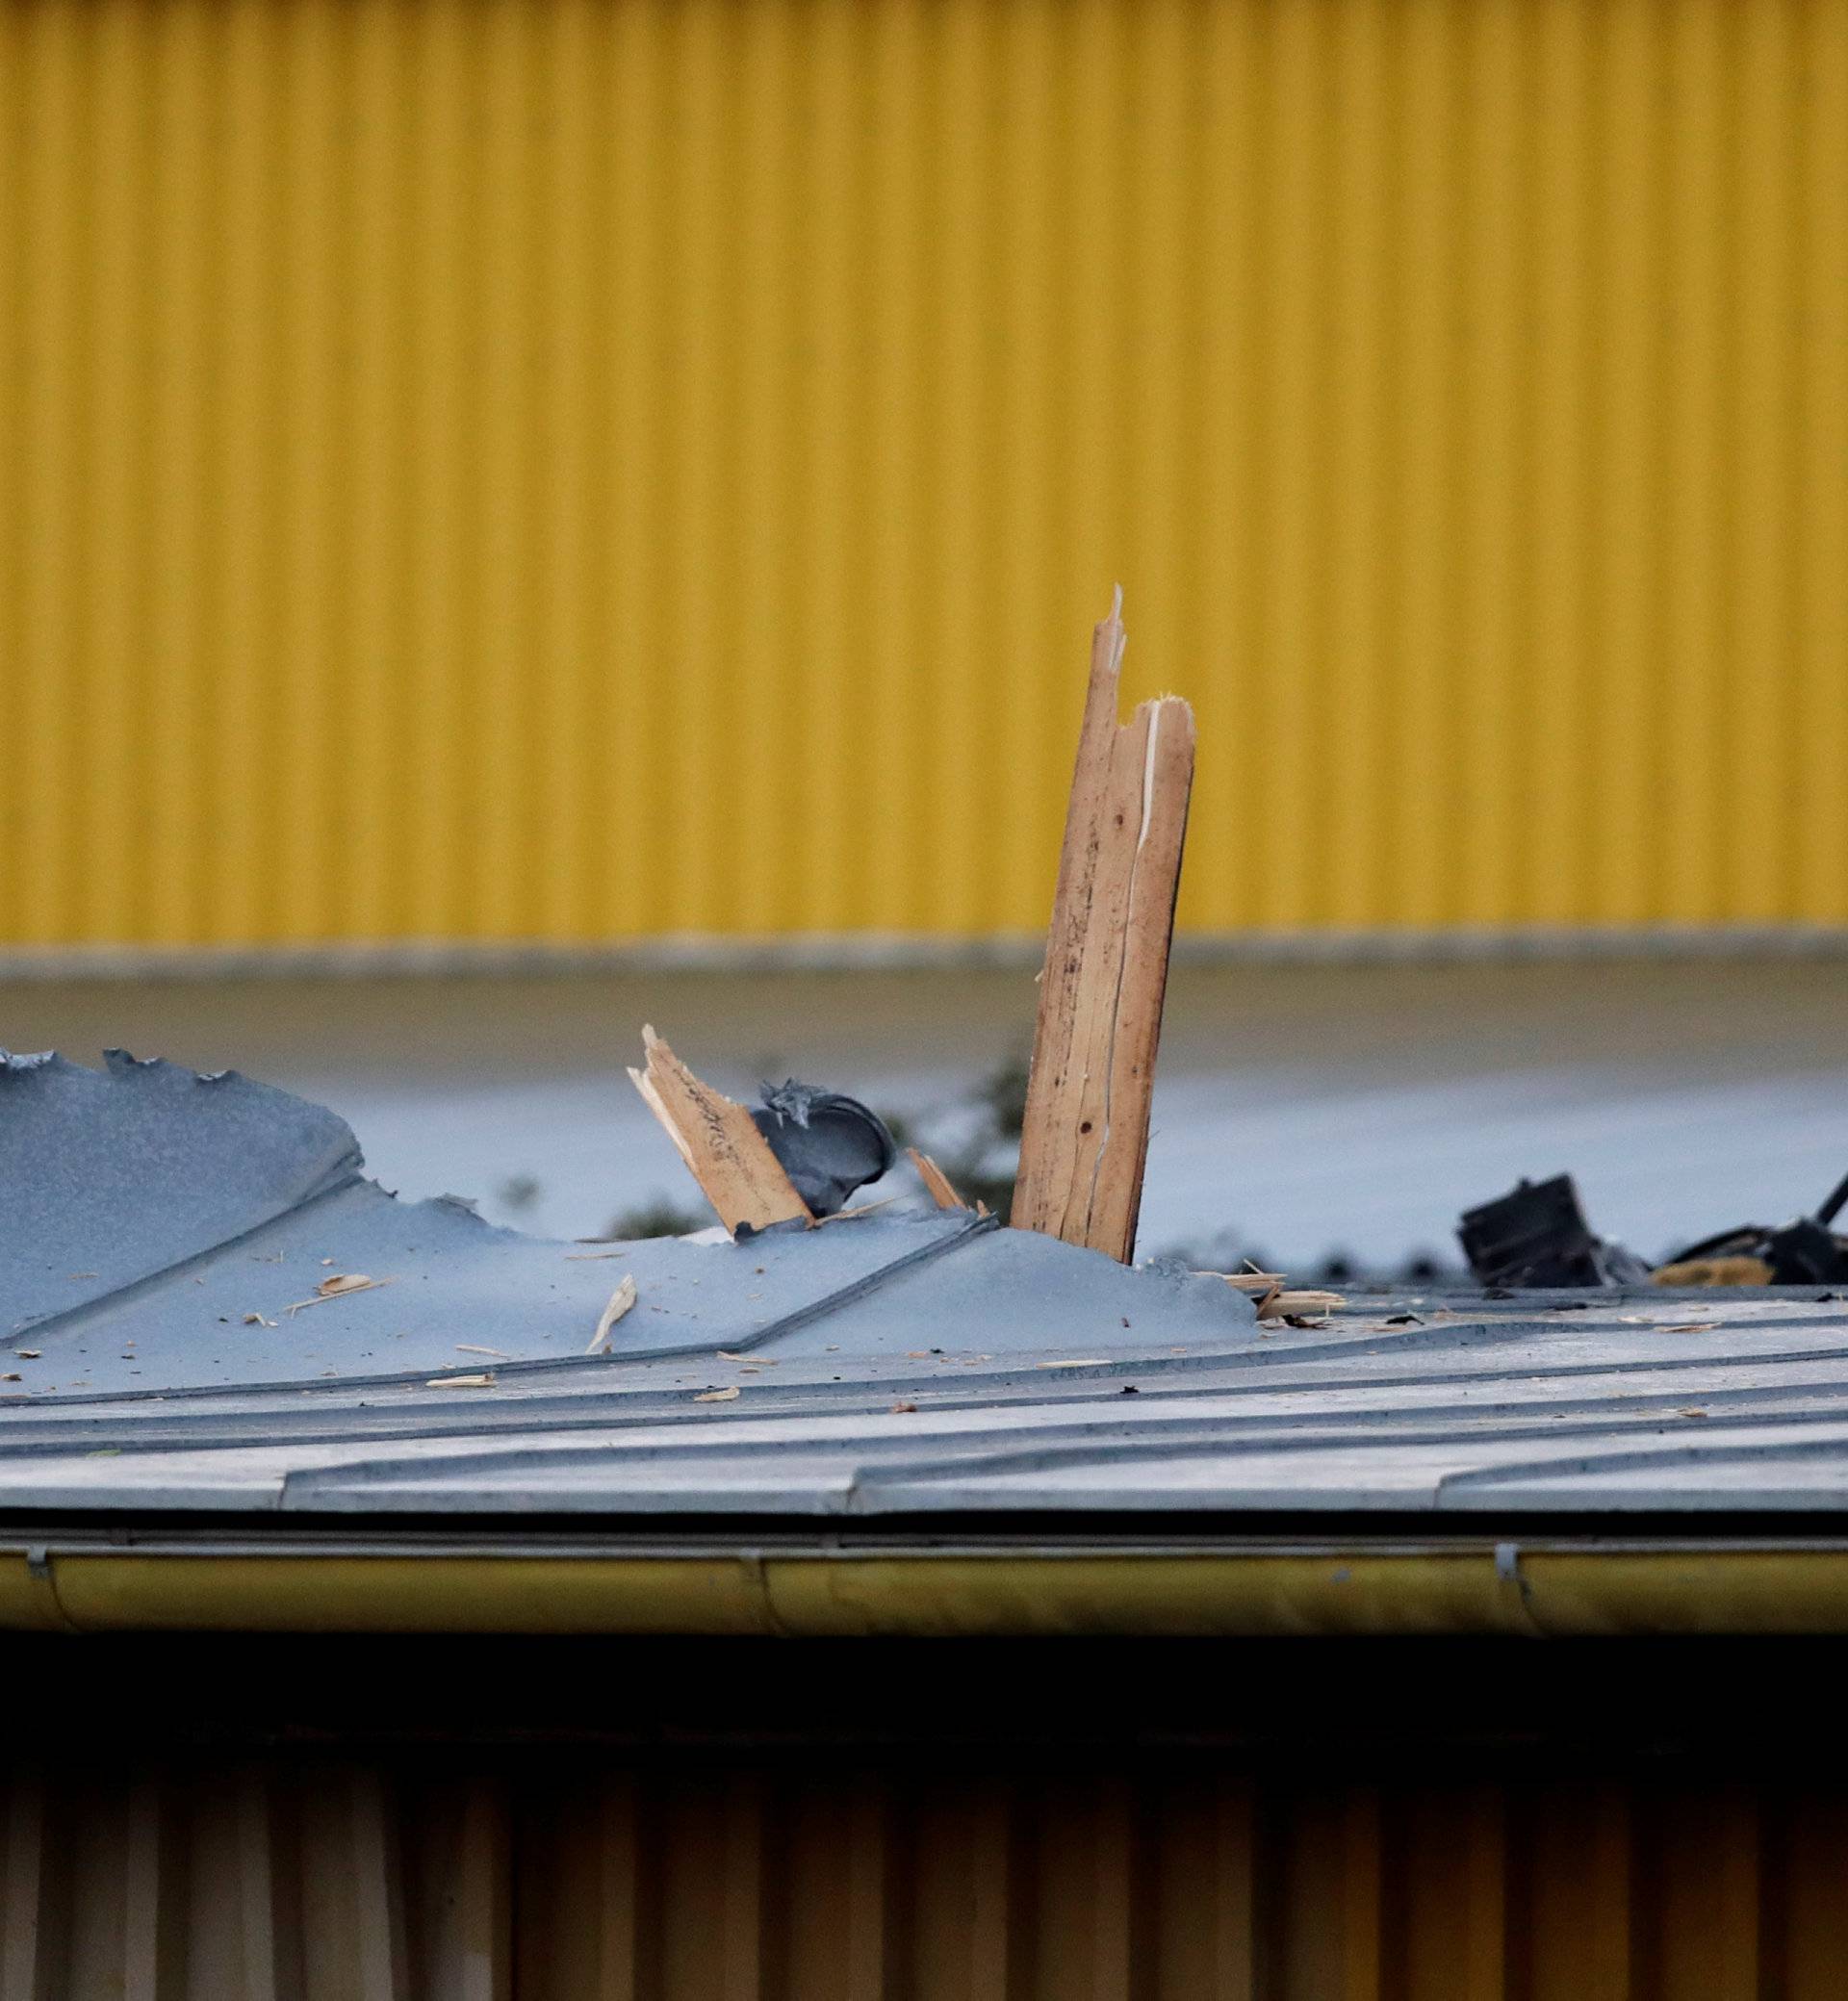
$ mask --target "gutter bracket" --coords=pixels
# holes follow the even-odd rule
[[[1544,1634],[1547,1629],[1535,1610],[1530,1581],[1521,1568],[1521,1553],[1519,1545],[1514,1540],[1496,1543],[1494,1550],[1494,1569],[1498,1583],[1514,1587],[1521,1611],[1535,1634]]]

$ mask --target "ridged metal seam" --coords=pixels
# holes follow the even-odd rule
[[[1091,618],[1128,585],[1130,698],[1173,685],[1195,701],[1202,747],[1182,921],[1195,931],[1839,924],[1848,918],[1848,0],[7,0],[0,7],[0,942],[32,945],[624,938],[861,931],[982,935],[1043,925]]]
[[[488,2001],[611,1995],[659,2001],[1132,2001],[1482,2000],[1514,1995],[1743,2001],[1770,1990],[1803,2001],[1836,1994],[1848,1933],[1837,1884],[1845,1817],[1838,1793],[1816,1783],[1581,1775],[1547,1781],[1250,1777],[1199,1758],[1186,1774],[1102,1772],[1074,1753],[1041,1773],[751,1768],[637,1771],[594,1755],[533,1753],[507,1769],[383,1760],[192,1757],[183,1769],[9,1776],[5,1788],[3,1996],[159,1995],[176,2001]]]

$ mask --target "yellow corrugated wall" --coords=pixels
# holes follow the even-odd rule
[[[1203,744],[1182,916],[1193,929],[1848,922],[1848,0],[0,0],[0,943],[630,937],[668,931],[1025,931],[1044,923],[1091,622],[1126,584],[1133,694],[1173,685],[1196,700]]]

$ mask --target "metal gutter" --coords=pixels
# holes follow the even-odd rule
[[[1171,1549],[838,1551],[819,1547],[661,1552],[329,1546],[290,1550],[190,1544],[126,1548],[62,1539],[0,1550],[0,1629],[80,1632],[156,1630],[860,1636],[1126,1636],[1793,1634],[1848,1632],[1848,1547],[1785,1544],[1649,1546],[1555,1543]]]

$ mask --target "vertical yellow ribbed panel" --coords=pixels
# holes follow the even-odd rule
[[[1133,695],[1178,686],[1197,701],[1203,745],[1183,916],[1194,929],[1848,924],[1848,0],[0,0],[0,946],[417,938],[603,940],[677,932],[1035,930],[1044,921],[1091,622],[1126,583]]]

